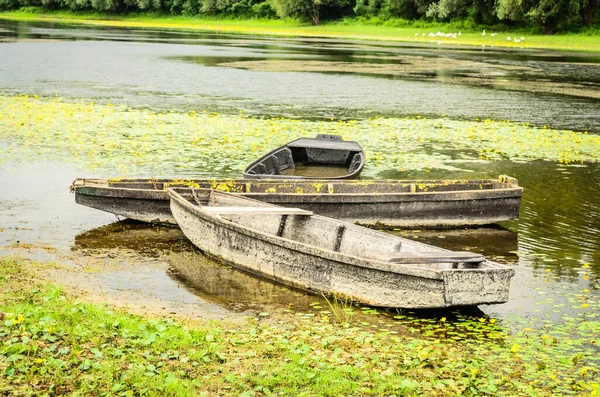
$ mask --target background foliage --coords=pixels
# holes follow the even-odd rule
[[[413,26],[418,27],[428,22],[451,22],[454,27],[472,29],[489,26],[497,30],[517,27],[530,29],[535,32],[551,34],[562,31],[571,31],[586,27],[596,27],[591,32],[597,32],[600,17],[600,0],[0,0],[0,11],[16,9],[43,11],[67,10],[75,12],[97,12],[114,14],[151,13],[192,16],[206,16],[228,18],[293,18],[316,25],[325,20],[349,23],[354,20],[367,24],[382,24],[402,27]]]

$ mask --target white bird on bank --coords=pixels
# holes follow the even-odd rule
[[[485,36],[486,34],[485,28],[482,33],[482,36]]]

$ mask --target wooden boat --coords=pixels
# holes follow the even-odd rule
[[[338,135],[320,134],[313,138],[300,138],[286,144],[268,153],[245,168],[244,173],[244,178],[261,179],[354,179],[358,178],[365,164],[365,155],[360,145],[353,141],[345,141]]]
[[[467,252],[450,251],[330,218],[317,215],[305,210],[278,206],[228,193],[207,189],[192,189],[190,200],[169,187],[171,211],[184,234],[203,252],[245,270],[292,286],[319,293],[331,294],[374,306],[406,308],[439,308],[455,306],[467,306],[507,302],[510,280],[514,273],[512,268],[486,260],[483,256]]]
[[[135,220],[162,223],[176,223],[169,209],[169,198],[165,188],[176,187],[212,188],[234,193],[274,204],[301,208],[341,220],[380,227],[423,228],[441,228],[489,224],[518,218],[522,189],[515,178],[501,176],[496,180],[489,179],[475,180],[407,180],[403,181],[389,180],[260,180],[242,179],[238,180],[216,179],[191,180],[163,179],[76,179],[72,185],[77,203]]]

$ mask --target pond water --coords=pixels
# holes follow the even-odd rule
[[[386,43],[371,43],[308,39],[297,39],[147,30],[85,28],[76,26],[0,21],[0,40],[5,42],[0,51],[0,90],[10,92],[100,100],[166,109],[224,111],[235,112],[242,110],[255,114],[307,118],[349,118],[416,115],[438,117],[443,114],[455,118],[486,118],[523,122],[581,131],[599,131],[600,127],[600,55],[464,47],[444,48]]]
[[[436,231],[394,231],[404,236],[452,249],[479,252],[516,268],[508,304],[480,307],[483,313],[514,325],[523,319],[538,326],[572,317],[594,319],[600,297],[600,183],[600,55],[522,50],[423,47],[412,45],[183,32],[97,28],[0,20],[0,124],[0,150],[0,254],[16,253],[41,258],[49,256],[76,264],[91,260],[98,266],[111,262],[110,270],[85,275],[100,280],[107,294],[142,294],[185,307],[200,307],[204,314],[222,316],[227,312],[285,310],[308,311],[323,299],[284,288],[202,258],[177,230],[116,221],[113,216],[76,205],[68,187],[75,177],[152,177],[165,175],[176,177],[239,177],[244,164],[295,136],[334,132],[339,128],[368,151],[364,178],[417,179],[460,179],[495,178],[503,173],[517,178],[524,189],[520,219],[486,228]],[[491,133],[505,129],[506,136],[528,135],[527,141],[508,146],[499,140],[492,143],[501,151],[486,148]],[[569,153],[579,160],[562,163],[566,150],[554,155],[551,150],[564,141],[574,141]],[[191,261],[199,263],[199,272],[182,274],[172,271]],[[126,145],[143,136],[149,145]],[[447,141],[436,140],[436,135],[450,134]],[[485,125],[476,119],[500,120]],[[17,94],[30,95],[28,100],[14,98]]]

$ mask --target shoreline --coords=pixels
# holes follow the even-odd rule
[[[1,303],[0,319],[0,368],[4,375],[2,391],[19,395],[32,390],[41,393],[58,389],[60,394],[85,393],[92,389],[109,394],[129,395],[143,387],[146,395],[269,395],[303,393],[312,395],[387,394],[444,396],[449,394],[528,395],[549,396],[571,392],[575,395],[597,395],[598,360],[594,355],[594,336],[598,330],[596,321],[557,325],[553,331],[533,331],[530,327],[510,333],[493,317],[460,315],[455,319],[445,317],[408,322],[398,327],[360,321],[376,309],[360,310],[362,317],[354,318],[347,313],[354,306],[332,301],[319,312],[276,315],[262,313],[240,322],[183,318],[169,314],[135,314],[105,302],[97,302],[56,285],[42,276],[43,270],[57,265],[16,257],[0,257]],[[399,314],[393,318],[401,322],[408,316]]]
[[[273,20],[230,20],[186,17],[180,16],[149,17],[141,16],[127,17],[117,16],[113,18],[95,14],[81,15],[65,12],[33,14],[15,11],[0,13],[0,19],[27,22],[48,22],[122,28],[149,29],[161,29],[174,31],[217,32],[228,34],[248,34],[264,36],[332,39],[347,40],[360,40],[380,42],[405,43],[438,47],[453,46],[464,46],[476,48],[493,48],[516,51],[525,50],[569,51],[588,53],[600,53],[600,41],[597,36],[588,36],[571,33],[559,35],[532,35],[519,31],[511,31],[484,36],[478,31],[466,31],[459,36],[448,27],[433,26],[429,28],[400,28],[362,24],[346,24],[326,23],[316,26],[310,26],[293,21]],[[444,33],[455,33],[455,37],[436,36],[437,32]]]

